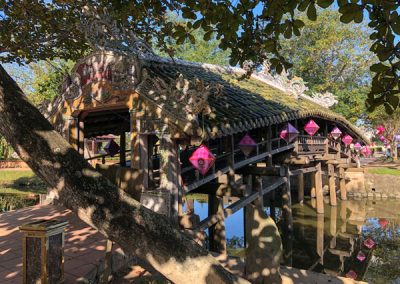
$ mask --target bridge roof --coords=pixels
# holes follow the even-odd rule
[[[274,86],[262,77],[257,75],[243,79],[244,70],[239,68],[225,67],[207,64],[198,64],[180,61],[174,63],[169,60],[144,60],[142,67],[148,71],[149,78],[157,78],[168,83],[175,82],[182,73],[184,78],[192,81],[198,78],[206,84],[219,84],[223,86],[221,96],[208,95],[208,102],[211,112],[203,116],[204,122],[199,120],[199,127],[204,127],[205,133],[208,138],[213,138],[253,129],[259,127],[282,123],[288,121],[310,117],[319,118],[329,120],[341,127],[343,131],[351,134],[368,143],[368,140],[359,129],[340,115],[312,101],[312,99],[305,96],[298,96]],[[157,103],[153,98],[159,95],[152,81],[143,81],[136,90],[139,94]],[[168,110],[168,113],[179,120],[182,112],[176,105],[174,99],[162,101],[162,108]]]

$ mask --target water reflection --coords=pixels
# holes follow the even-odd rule
[[[350,200],[338,202],[338,206],[332,207],[325,203],[325,215],[317,214],[313,204],[313,200],[305,200],[304,204],[294,204],[293,209],[293,231],[288,231],[283,228],[282,210],[277,205],[279,201],[265,203],[267,214],[274,218],[280,228],[284,250],[282,264],[298,268],[311,270],[332,275],[346,276],[375,283],[400,282],[400,268],[398,264],[400,260],[400,200],[384,200],[376,201],[364,199],[366,200]],[[228,218],[225,223],[228,242],[228,252],[244,259],[244,234],[243,209]],[[203,199],[202,202],[195,201],[193,205],[194,211],[203,219],[207,217],[207,199]],[[368,239],[373,240],[376,244],[371,250],[363,243]],[[226,205],[230,201],[224,200]]]

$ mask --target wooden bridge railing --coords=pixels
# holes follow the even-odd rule
[[[326,137],[318,136],[300,135],[297,140],[298,146],[298,154],[302,155],[303,154],[317,154],[321,153],[322,154],[327,152],[328,148],[328,140]]]

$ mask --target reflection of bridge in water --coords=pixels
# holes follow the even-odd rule
[[[280,193],[283,201],[284,222],[289,230],[293,230],[291,191],[296,192],[298,201],[302,202],[305,194],[309,194],[316,200],[316,213],[324,214],[323,185],[327,185],[332,207],[337,205],[337,190],[342,200],[347,200],[345,170],[356,166],[350,148],[339,139],[335,140],[330,133],[338,126],[344,134],[352,135],[354,141],[365,142],[363,135],[346,120],[304,96],[297,96],[276,88],[258,76],[240,80],[243,70],[208,65],[204,66],[184,62],[174,63],[165,59],[141,59],[116,52],[97,51],[78,62],[73,71],[72,78],[67,78],[63,87],[63,92],[48,109],[48,118],[74,147],[111,180],[138,200],[145,206],[170,217],[172,221],[201,238],[203,230],[209,229],[210,249],[219,253],[226,253],[226,245],[224,219],[245,207],[248,221],[253,222],[259,204],[262,208],[265,195]],[[193,212],[184,209],[183,201],[188,193],[208,194],[209,215],[200,221]],[[213,165],[201,174],[202,170],[193,166],[189,159],[201,143],[206,146],[215,158]],[[319,125],[314,136],[307,135],[304,129],[311,118]],[[239,200],[225,207],[223,198],[227,196],[235,196]],[[108,154],[99,153],[100,143],[108,140]],[[254,143],[247,144],[245,151],[241,142],[247,133]],[[280,139],[282,129],[286,130],[294,139]],[[246,228],[250,230],[259,225],[254,223]],[[299,131],[295,134],[289,123]]]

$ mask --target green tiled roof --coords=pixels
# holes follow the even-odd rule
[[[343,117],[324,107],[306,98],[302,97],[297,98],[293,95],[285,92],[265,82],[253,77],[246,79],[241,79],[242,75],[237,69],[206,65],[183,63],[176,63],[165,61],[157,61],[147,60],[143,62],[143,68],[147,69],[151,76],[156,76],[165,81],[170,82],[176,80],[181,73],[185,79],[192,80],[196,78],[203,80],[206,84],[215,83],[223,85],[222,96],[216,97],[210,96],[208,100],[212,113],[204,116],[204,127],[206,131],[206,135],[210,138],[218,137],[269,125],[276,124],[296,119],[311,117],[320,118],[333,121],[366,142],[369,140],[360,131]]]

